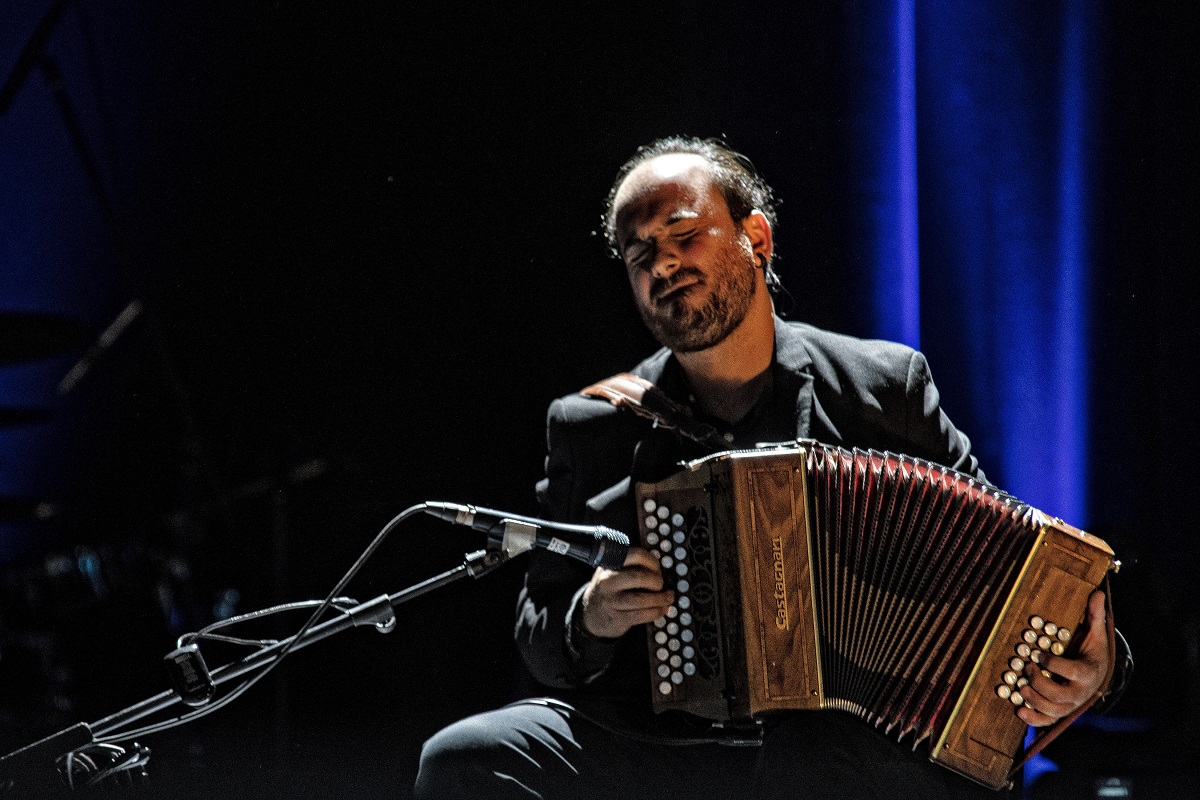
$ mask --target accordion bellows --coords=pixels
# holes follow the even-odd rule
[[[915,747],[928,746],[931,759],[992,788],[1002,786],[1021,751],[1026,726],[1016,715],[1025,664],[1047,652],[1071,654],[1072,633],[1083,621],[1088,597],[1114,565],[1112,550],[1102,541],[951,469],[898,454],[840,448],[804,441],[776,448],[719,453],[694,462],[662,482],[637,484],[642,544],[658,555],[667,584],[677,595],[669,615],[648,627],[654,710],[680,710],[718,721],[758,718],[786,710],[834,709],[852,713]]]

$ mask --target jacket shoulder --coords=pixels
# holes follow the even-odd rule
[[[908,371],[917,351],[906,345],[888,340],[859,338],[851,335],[828,331],[804,323],[790,322],[785,324],[786,335],[794,341],[792,347],[800,346],[804,348],[816,371],[823,377],[852,377],[858,380],[889,382],[897,378],[902,382],[907,378]]]

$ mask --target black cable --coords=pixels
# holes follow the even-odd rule
[[[273,639],[250,639],[214,634],[213,631],[251,620],[264,618],[282,612],[320,605],[321,601],[309,600],[282,604],[268,608],[242,614],[215,622],[196,632],[185,633],[178,638],[176,647],[182,647],[198,640],[215,641],[241,645],[270,646],[277,644],[279,640]],[[357,600],[347,597],[339,597],[332,600],[332,606],[344,614],[351,608],[359,604]]]
[[[56,761],[63,781],[70,790],[80,788],[77,780],[86,777],[82,785],[90,788],[98,785],[116,776],[128,773],[143,767],[149,762],[150,752],[148,748],[135,743],[130,751],[112,744],[94,744],[65,754]]]

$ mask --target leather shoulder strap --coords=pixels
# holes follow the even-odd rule
[[[583,389],[580,393],[585,396],[606,400],[615,406],[632,412],[644,418],[651,420],[658,426],[673,430],[716,451],[727,448],[728,444],[714,427],[695,419],[687,408],[677,403],[651,382],[630,373],[620,373]]]

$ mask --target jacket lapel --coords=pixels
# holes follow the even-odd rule
[[[796,438],[811,438],[811,420],[814,396],[812,369],[812,361],[800,327],[788,324],[776,316],[775,321],[775,359],[782,369],[789,374],[796,383],[797,388],[796,403]]]

